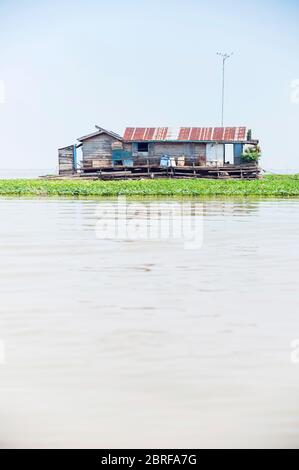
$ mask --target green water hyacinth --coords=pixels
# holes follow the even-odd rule
[[[0,196],[38,196],[42,197],[53,196],[61,196],[84,197],[90,196],[101,197],[124,195],[129,196],[223,196],[246,196],[299,197],[299,174],[294,175],[268,175],[261,179],[246,180],[236,179],[227,180],[195,179],[173,179],[123,180],[113,181],[68,179],[40,179],[28,180],[24,179],[6,180],[0,180]]]

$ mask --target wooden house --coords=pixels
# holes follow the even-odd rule
[[[195,174],[194,169],[201,173],[206,167],[211,174],[214,168],[228,168],[241,165],[241,157],[244,147],[250,145],[257,145],[258,141],[251,138],[251,132],[247,131],[246,127],[222,127],[208,128],[192,127],[170,128],[166,127],[154,128],[143,128],[127,127],[123,136],[97,126],[96,131],[78,139],[79,144],[59,149],[59,174],[73,174],[79,169],[81,174],[87,175],[100,174],[106,171],[124,170],[133,172],[145,168],[148,173],[158,172],[167,168],[175,168],[174,173],[178,173],[188,169]],[[78,147],[82,147],[82,159],[78,168],[76,163]]]

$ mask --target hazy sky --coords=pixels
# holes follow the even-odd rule
[[[245,125],[253,129],[253,136],[259,138],[263,152],[263,167],[268,168],[299,168],[299,148],[297,141],[299,126],[299,0],[203,1],[190,0],[180,1],[91,0],[29,1],[0,0],[0,135],[1,139],[0,168],[55,168],[57,164],[57,148],[74,143],[78,137],[93,131],[96,124],[123,134],[125,126],[217,126],[220,122],[221,76],[220,60],[216,51],[233,51],[234,55],[227,64],[227,85],[225,125]]]

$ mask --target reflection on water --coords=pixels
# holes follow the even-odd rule
[[[199,201],[195,206],[195,217],[203,217],[203,246],[197,250],[185,250],[179,241],[146,241],[100,240],[95,237],[96,206],[105,202],[85,200],[0,199],[1,241],[0,293],[1,297],[0,338],[5,347],[5,362],[0,364],[0,446],[5,447],[204,447],[260,446],[299,447],[299,364],[292,363],[290,342],[299,337],[298,310],[298,268],[299,200],[235,200]]]

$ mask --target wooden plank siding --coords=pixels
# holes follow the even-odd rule
[[[74,174],[75,171],[74,166],[74,145],[59,149],[58,152],[59,174],[60,175],[70,175]]]
[[[184,156],[185,165],[204,165],[206,161],[206,144],[202,143],[182,142],[149,142],[148,147],[148,153],[144,152],[136,152],[137,144],[130,142],[123,142],[123,149],[133,154],[134,162],[134,166],[143,165],[160,165],[160,160],[162,155],[167,155],[177,159]],[[83,141],[82,151],[83,153],[83,168],[87,169],[108,167],[112,167],[112,143],[118,140],[113,137],[104,133],[99,135],[93,136]]]
[[[83,163],[83,168],[96,168],[107,167],[112,166],[112,143],[119,140],[105,133],[103,133],[98,135],[91,137],[83,141],[82,147]]]
[[[206,144],[196,143],[172,142],[154,142],[153,145],[152,152],[155,157],[158,157],[158,161],[162,155],[167,155],[176,158],[184,156],[185,158],[185,164],[188,165],[200,165],[205,163],[206,158]]]

